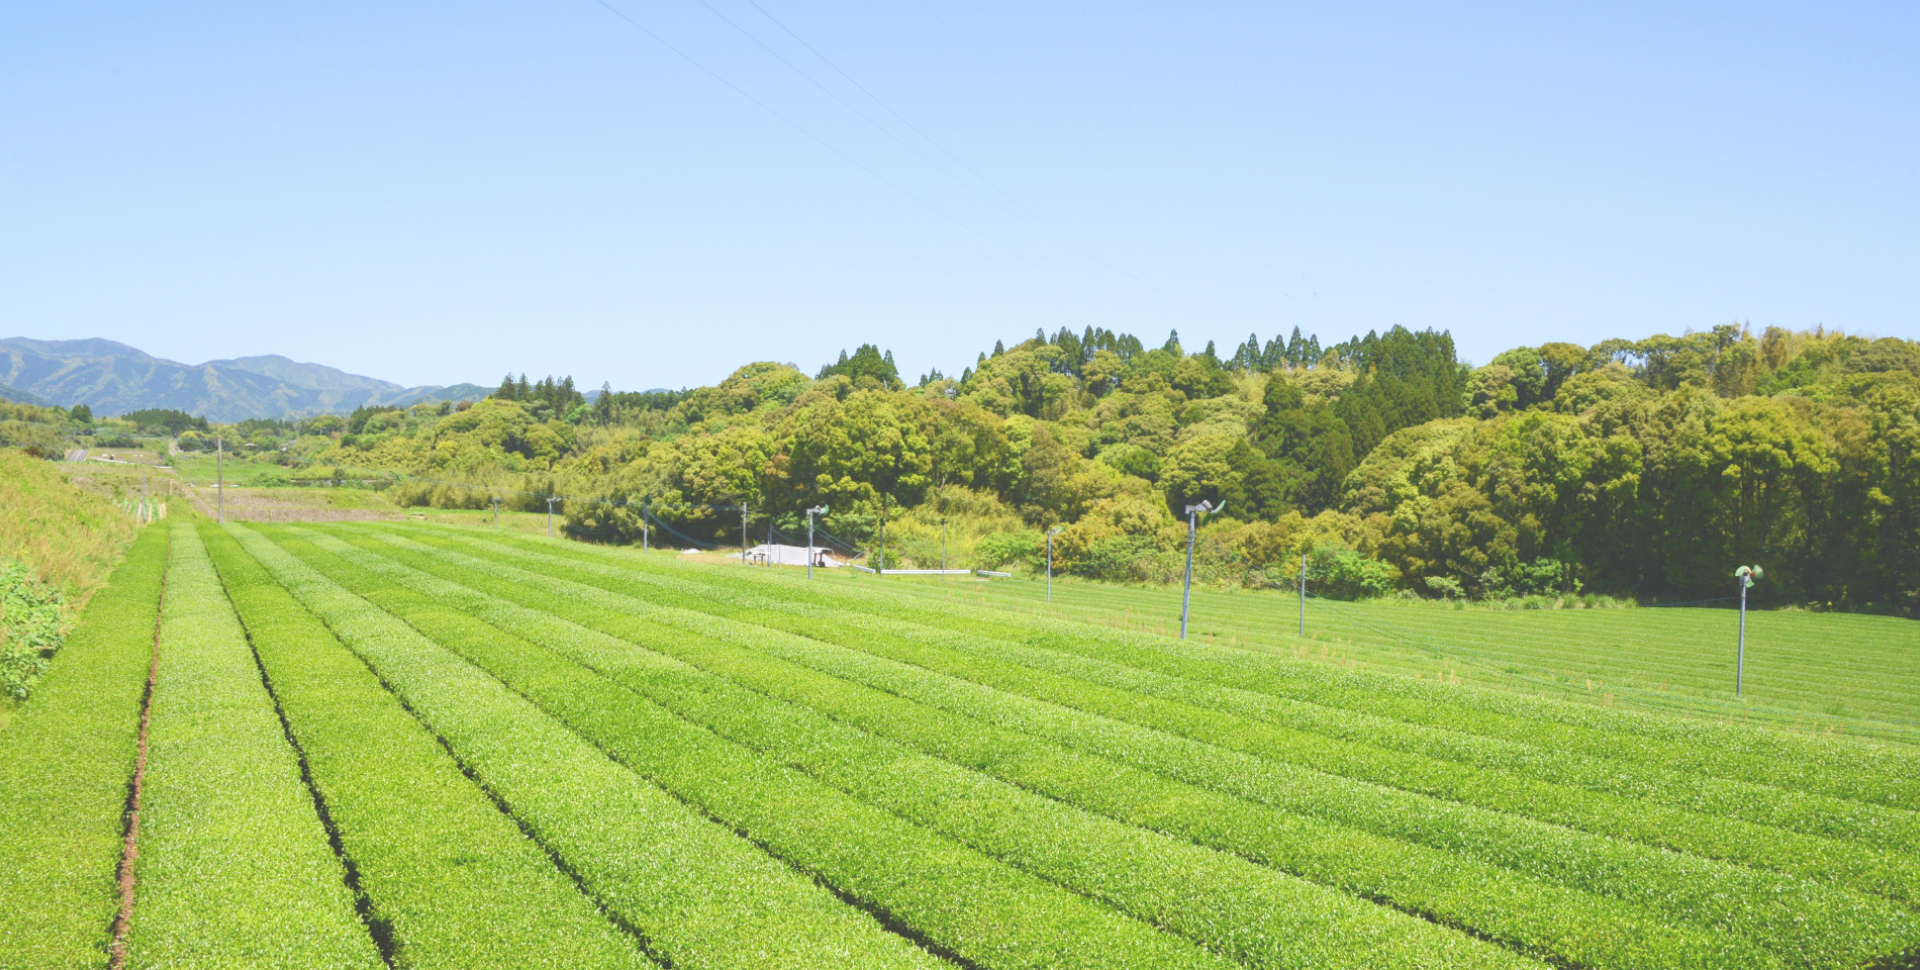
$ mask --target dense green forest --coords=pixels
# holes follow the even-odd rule
[[[885,517],[891,563],[938,561],[942,519],[952,560],[980,566],[1032,558],[1045,528],[1060,524],[1055,561],[1065,571],[1115,580],[1154,581],[1173,574],[1184,549],[1184,506],[1206,499],[1226,508],[1203,525],[1201,555],[1217,580],[1257,580],[1263,568],[1291,571],[1301,551],[1314,550],[1317,578],[1341,591],[1488,597],[1571,590],[1666,598],[1725,594],[1735,564],[1763,563],[1769,600],[1914,612],[1920,598],[1920,347],[1908,341],[1725,326],[1683,336],[1516,348],[1475,369],[1458,360],[1449,334],[1398,329],[1327,346],[1305,335],[1188,353],[1175,334],[1159,347],[1103,330],[1046,334],[983,354],[956,378],[931,371],[909,387],[886,352],[867,345],[810,375],[788,364],[750,363],[718,385],[678,392],[602,393],[589,403],[570,381],[507,379],[493,398],[462,409],[434,405],[356,416],[317,461],[408,471],[404,501],[481,507],[497,493],[509,504],[543,511],[545,493],[563,494],[567,529],[583,538],[637,542],[647,514],[686,538],[737,544],[744,502],[751,538],[803,532],[805,507],[830,505],[826,528],[872,550]]]
[[[804,508],[830,505],[825,530],[876,555],[884,526],[888,564],[969,565],[1031,564],[1054,525],[1057,569],[1115,581],[1163,581],[1177,574],[1185,548],[1184,508],[1205,498],[1226,508],[1203,523],[1197,555],[1211,581],[1255,583],[1297,570],[1299,555],[1311,552],[1316,585],[1336,594],[1489,597],[1579,591],[1671,600],[1726,594],[1736,564],[1763,564],[1767,601],[1916,613],[1920,600],[1920,346],[1906,340],[1725,326],[1680,336],[1515,348],[1476,368],[1459,360],[1449,334],[1398,329],[1326,346],[1306,334],[1190,353],[1174,334],[1160,347],[1097,328],[996,345],[954,378],[933,370],[909,384],[882,349],[866,345],[809,375],[791,364],[749,363],[715,386],[676,391],[580,393],[571,379],[508,377],[486,401],[361,409],[348,416],[218,427],[230,445],[291,465],[392,470],[402,503],[539,510],[558,493],[569,533],[598,541],[637,542],[647,520],[657,542],[739,544],[744,503],[749,539],[804,535]],[[182,447],[198,447],[209,429],[181,426]]]

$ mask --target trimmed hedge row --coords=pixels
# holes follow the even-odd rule
[[[1760,728],[1599,707],[1468,686],[1443,685],[1391,674],[1345,671],[1316,663],[1073,622],[964,607],[914,605],[906,595],[864,591],[842,584],[830,591],[774,570],[739,570],[738,576],[778,588],[782,595],[819,601],[822,596],[883,595],[887,611],[981,635],[1019,641],[1038,631],[1235,668],[1255,674],[1262,690],[1416,723],[1440,726],[1604,759],[1619,757],[1631,735],[1631,758],[1710,776],[1910,810],[1920,810],[1920,752],[1901,746],[1813,738]],[[537,551],[578,561],[614,562],[628,569],[695,573],[688,565],[637,556],[625,550],[545,541],[533,537],[461,536],[461,541]],[[426,527],[412,526],[408,533],[420,534]]]
[[[434,643],[409,626],[341,587],[252,529],[235,529],[234,536],[293,595],[330,626],[496,796],[612,910],[646,935],[650,951],[681,968],[833,967],[857,969],[936,967],[940,962],[726,830],[649,785],[483,671]]]
[[[135,763],[142,701],[152,658],[167,555],[167,530],[151,527],[140,534],[106,586],[93,596],[77,627],[27,703],[0,736],[0,913],[0,967],[39,970],[105,966],[119,900],[117,869],[122,853],[129,788]]]
[[[521,627],[544,628],[545,635],[568,635],[567,624],[421,577],[400,577],[360,565],[352,549],[339,556],[281,532],[282,544],[328,575],[369,597],[522,690],[567,723],[646,776],[689,799],[846,895],[880,910],[942,948],[979,967],[1227,967],[1231,964],[1185,941],[867,805],[784,765],[724,739],[517,635],[518,630],[489,624],[478,616],[514,610]]]
[[[633,596],[671,596],[682,605],[854,648],[880,643],[887,654],[925,667],[939,664],[884,647],[919,645],[969,652],[1003,673],[996,687],[1133,722],[1147,724],[1261,757],[1660,847],[1814,878],[1830,884],[1920,904],[1920,858],[1872,845],[1841,841],[1846,836],[1813,835],[1649,803],[1642,789],[1627,795],[1579,788],[1533,776],[1534,758],[1519,769],[1464,762],[1374,742],[1387,734],[1420,732],[1413,726],[1376,723],[1337,733],[1327,726],[1362,718],[1246,690],[1207,684],[1063,651],[980,637],[909,621],[880,611],[837,608],[770,596],[766,585],[714,576],[704,582],[663,574],[637,575],[593,562],[550,566],[529,553],[515,559],[521,566]],[[1854,823],[1863,814],[1885,817],[1901,813],[1843,802],[1831,818]],[[1810,796],[1787,796],[1803,826]],[[1313,731],[1294,725],[1305,718],[1316,718]],[[1899,827],[1889,824],[1884,834],[1897,837]]]
[[[371,922],[387,932],[395,965],[464,968],[632,968],[656,966],[551,861],[488,797],[364,665],[225,533],[206,525],[202,534],[288,724],[366,900]]]
[[[1920,941],[1920,924],[1911,913],[1866,896],[1714,862],[1656,851],[1554,826],[1263,761],[1173,735],[1001,692],[890,661],[877,661],[842,649],[756,629],[744,631],[757,648],[896,692],[1241,797],[1488,861],[1526,874],[1662,909],[1675,919],[1748,936],[1803,966],[1851,966]],[[512,575],[520,590],[546,586],[539,596],[586,596],[597,589],[443,551],[442,556]],[[710,621],[686,615],[661,618],[695,630]],[[948,661],[963,667],[979,659],[956,653]]]
[[[1584,754],[1535,740],[1542,733],[1565,741],[1552,723],[1535,732],[1509,724],[1489,735],[1459,729],[1473,718],[1447,706],[1463,697],[1489,700],[1477,692],[1391,677],[1361,675],[1240,651],[1037,617],[1009,618],[1003,611],[929,606],[895,591],[839,584],[827,590],[756,571],[696,570],[649,560],[636,570],[625,559],[609,562],[610,551],[459,536],[468,546],[514,549],[520,556],[567,564],[586,582],[625,592],[633,582],[677,581],[702,587],[709,602],[753,589],[776,609],[862,607],[870,623],[887,624],[900,636],[944,632],[940,642],[976,641],[1025,646],[1039,650],[1005,654],[1018,662],[1049,654],[1055,658],[1033,665],[1109,685],[1198,703],[1317,734],[1487,768],[1504,768],[1541,781],[1615,794],[1640,807],[1659,806],[1816,837],[1826,842],[1780,839],[1777,854],[1765,849],[1768,833],[1734,833],[1731,840],[1683,824],[1637,823],[1637,834],[1663,846],[1826,878],[1911,901],[1920,842],[1920,813],[1777,785],[1839,769],[1779,754],[1764,784],[1718,777],[1668,765],[1674,748],[1630,734],[1610,734]],[[1669,719],[1668,728],[1747,737],[1765,732]],[[1853,763],[1861,753],[1854,745],[1787,737],[1788,747],[1838,748]],[[1273,664],[1304,679],[1280,691],[1268,666]],[[1843,776],[1812,787],[1845,793],[1852,782]],[[1526,711],[1533,701],[1496,694],[1501,704]],[[1764,857],[1743,854],[1739,843],[1756,837]],[[1858,847],[1837,847],[1832,840],[1858,843]],[[1367,712],[1377,708],[1409,719]],[[1059,659],[1066,654],[1091,663]]]
[[[539,635],[543,643],[724,734],[803,767],[847,791],[929,824],[971,829],[972,818],[948,819],[946,804],[964,802],[972,813],[996,808],[967,768],[1122,822],[1225,851],[1499,942],[1516,950],[1559,962],[1598,967],[1779,965],[1778,959],[1748,940],[1672,924],[1670,917],[1621,902],[1535,881],[1489,864],[1269,808],[897,697],[762,654],[755,648],[779,632],[714,629],[707,635],[671,629],[672,611],[602,595],[559,596],[534,582],[527,599],[544,594],[547,610],[609,635],[550,630]],[[421,566],[496,596],[507,595],[508,581],[421,561]],[[1003,804],[993,818],[1034,818],[1048,834],[1065,829],[1028,805]],[[513,606],[494,605],[495,623],[514,624]],[[937,757],[909,756],[870,733]],[[961,837],[999,839],[1003,832],[962,831]],[[640,644],[664,657],[636,653],[628,644]],[[1234,892],[1192,883],[1207,895]],[[1381,955],[1364,955],[1362,965],[1381,965]]]
[[[149,749],[136,873],[136,899],[127,948],[129,967],[228,967],[379,968],[385,965],[356,909],[342,865],[331,846],[252,654],[192,523],[171,525],[171,554],[162,620],[159,669],[150,704]]]
[[[592,666],[604,667],[668,709],[725,737],[764,752],[776,763],[793,764],[844,792],[1180,933],[1251,966],[1332,966],[1535,965],[1466,937],[1192,844],[1185,836],[1173,841],[1033,794],[834,723],[810,711],[777,702],[681,663],[633,651],[627,642],[574,626],[499,599],[426,576],[340,543],[321,540],[350,561],[363,563],[382,581],[412,586],[420,595],[488,620],[502,631],[525,636]],[[561,616],[593,611],[583,604],[530,591]],[[677,732],[669,719],[644,736],[650,749]],[[1710,946],[1720,963],[1700,959],[1695,966],[1722,965],[1730,947]],[[715,747],[706,733],[682,724],[676,730]],[[466,638],[482,642],[500,633],[481,629]],[[698,752],[693,764],[712,764],[711,752]],[[563,704],[592,688],[572,687]],[[619,703],[617,690],[610,699],[592,701],[600,706]]]

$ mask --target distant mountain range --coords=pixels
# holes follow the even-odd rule
[[[364,405],[409,405],[426,402],[472,400],[486,397],[493,389],[472,384],[410,387],[274,355],[218,360],[192,365],[154,357],[128,345],[104,339],[45,341],[19,337],[0,340],[0,399],[65,407],[85,403],[99,417],[152,408],[172,408],[220,422],[347,412]]]

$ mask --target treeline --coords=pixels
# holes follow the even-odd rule
[[[68,448],[132,448],[138,445],[137,436],[171,436],[187,431],[204,431],[209,427],[205,420],[174,409],[146,409],[104,419],[96,419],[88,405],[79,403],[71,408],[0,403],[0,447],[18,448],[38,457],[55,458],[63,456]]]
[[[982,354],[956,378],[931,370],[909,388],[887,352],[868,344],[809,375],[785,364],[752,363],[716,386],[634,395],[604,390],[589,404],[568,379],[505,382],[496,398],[445,416],[417,408],[319,460],[405,470],[446,483],[418,500],[485,505],[489,489],[565,494],[569,529],[605,541],[638,540],[643,512],[699,541],[739,542],[741,502],[750,508],[750,536],[800,529],[807,506],[832,505],[830,528],[867,542],[887,520],[890,557],[924,561],[944,519],[953,555],[1004,562],[1032,554],[1043,527],[1065,526],[1054,545],[1061,569],[1120,581],[1161,579],[1184,544],[1183,508],[1204,498],[1227,508],[1205,525],[1203,548],[1225,578],[1290,561],[1306,550],[1350,592],[1473,597],[1574,590],[1664,598],[1724,595],[1736,564],[1765,565],[1767,598],[1911,612],[1920,607],[1920,350],[1909,341],[1725,326],[1695,334],[1515,348],[1476,368],[1459,359],[1449,334],[1400,328],[1330,344],[1302,334],[1189,353],[1175,333],[1158,346],[1098,328],[1044,334]]]

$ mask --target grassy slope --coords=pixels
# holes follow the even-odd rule
[[[68,483],[57,465],[11,449],[0,449],[0,544],[0,558],[19,560],[41,580],[57,587],[67,599],[69,611],[76,616],[94,590],[103,584],[134,538],[134,522],[106,498]],[[16,715],[18,703],[0,696],[0,729],[5,729]]]
[[[130,544],[135,527],[131,519],[106,499],[70,485],[52,463],[9,450],[0,450],[0,510],[0,557],[19,559],[77,603],[100,584]]]

